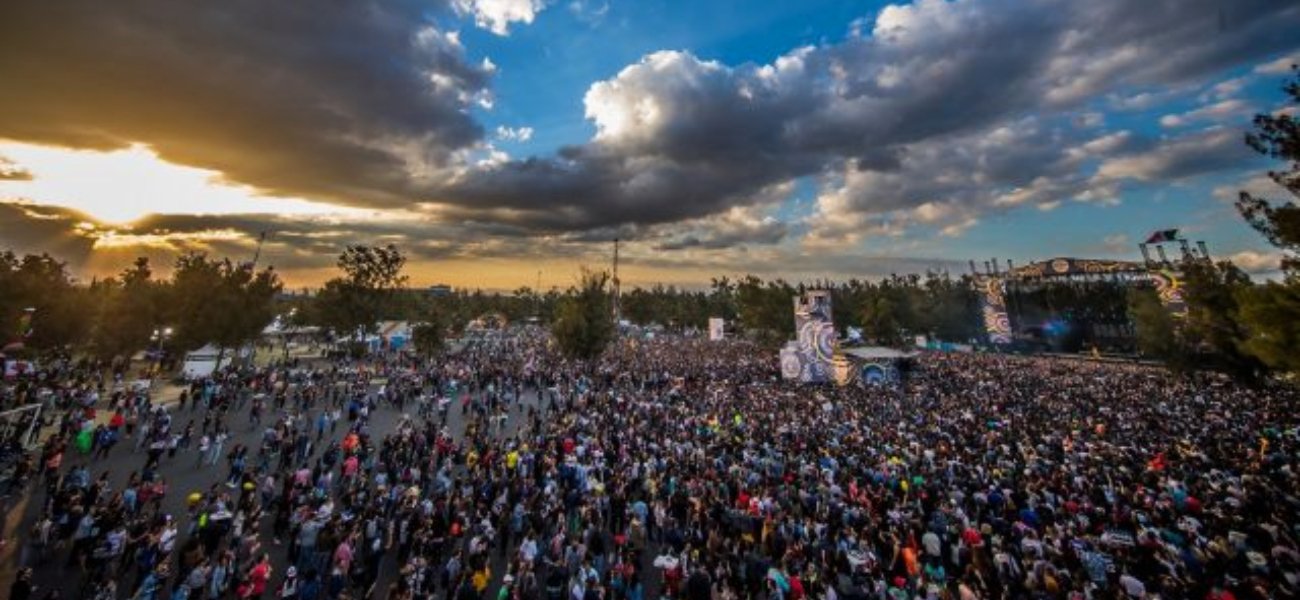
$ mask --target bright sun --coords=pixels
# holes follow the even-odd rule
[[[220,172],[167,163],[145,145],[134,145],[125,149],[107,152],[78,150],[0,141],[0,155],[31,174],[30,180],[0,180],[0,200],[19,199],[76,209],[108,224],[126,224],[150,214],[232,214],[255,213],[294,214],[325,214],[346,211],[341,207],[292,198],[271,197],[257,194],[251,187],[220,183]]]

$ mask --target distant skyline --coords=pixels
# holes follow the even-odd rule
[[[69,1],[0,4],[0,249],[58,255],[82,278],[112,274],[144,254],[163,272],[179,252],[195,250],[246,260],[267,231],[262,263],[276,266],[291,289],[315,286],[332,274],[343,244],[396,244],[408,253],[412,284],[508,290],[536,284],[539,269],[544,288],[571,284],[580,265],[605,267],[613,237],[624,240],[620,273],[625,284],[705,285],[712,276],[750,274],[794,280],[867,278],[932,269],[960,272],[990,257],[1026,262],[1060,256],[1136,259],[1138,243],[1153,229],[1177,228],[1256,275],[1276,271],[1279,255],[1242,221],[1231,204],[1240,188],[1285,197],[1263,174],[1272,166],[1242,142],[1253,114],[1283,110],[1280,86],[1300,56],[1300,3],[1271,0],[919,0],[915,2],[684,0],[363,0],[329,5],[238,0],[207,4]]]

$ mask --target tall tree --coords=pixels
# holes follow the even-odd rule
[[[29,349],[36,352],[59,349],[86,340],[90,333],[93,316],[87,292],[75,285],[64,263],[46,254],[18,256],[9,251],[0,253],[0,346],[20,340]],[[30,336],[17,331],[20,318],[29,309],[33,309],[28,329]]]
[[[1237,299],[1241,303],[1240,319],[1245,338],[1241,345],[1244,351],[1256,357],[1272,368],[1300,373],[1300,207],[1296,201],[1300,196],[1300,122],[1294,112],[1277,111],[1258,115],[1254,118],[1254,130],[1246,135],[1246,143],[1259,153],[1284,163],[1284,169],[1269,171],[1268,177],[1293,197],[1290,201],[1278,202],[1241,191],[1236,205],[1247,221],[1284,255],[1281,264],[1285,280],[1241,290]],[[1293,78],[1282,86],[1293,109],[1300,108],[1300,67],[1293,66]]]
[[[381,319],[400,314],[399,291],[406,285],[407,279],[402,273],[407,257],[392,244],[385,246],[348,246],[340,256],[337,265],[343,276],[328,280],[317,297],[315,304],[317,322],[340,336],[362,336],[375,333]]]
[[[607,288],[610,281],[609,273],[602,271],[596,272],[583,268],[577,287],[569,295],[561,300],[552,330],[559,347],[567,356],[583,359],[591,359],[600,355],[615,335],[615,325],[612,314],[610,292]]]
[[[104,281],[101,290],[101,305],[93,335],[92,345],[96,354],[102,358],[129,357],[149,344],[153,331],[163,323],[163,316],[159,312],[159,287],[152,277],[152,271],[147,257],[139,257],[115,279]]]
[[[888,346],[899,346],[902,342],[902,332],[900,327],[898,311],[895,302],[891,295],[877,290],[877,293],[871,294],[866,300],[862,307],[862,321],[864,335],[877,343]]]
[[[1190,367],[1190,352],[1180,338],[1174,318],[1160,300],[1154,289],[1134,287],[1128,290],[1129,313],[1135,327],[1138,350],[1145,356],[1163,361],[1173,370],[1181,372]]]
[[[1254,130],[1246,135],[1246,143],[1259,153],[1284,163],[1285,169],[1268,171],[1269,178],[1290,194],[1294,199],[1279,203],[1241,190],[1236,206],[1247,221],[1285,254],[1282,267],[1292,281],[1300,276],[1300,210],[1295,199],[1300,199],[1300,121],[1294,112],[1277,111],[1255,115]],[[1293,78],[1284,84],[1283,89],[1293,109],[1300,108],[1300,67],[1293,65]]]
[[[270,267],[256,272],[251,264],[238,264],[226,259],[209,259],[204,253],[188,253],[178,258],[172,279],[169,302],[175,327],[175,342],[181,349],[194,349],[211,342],[219,347],[219,362],[226,350],[238,348],[256,339],[275,316],[274,300],[283,288],[277,273]]]
[[[444,334],[446,327],[441,315],[436,311],[430,311],[423,321],[412,327],[412,346],[415,351],[427,357],[432,355],[444,347]]]

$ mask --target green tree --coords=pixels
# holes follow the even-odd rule
[[[1135,287],[1128,290],[1129,315],[1135,326],[1138,350],[1145,356],[1163,361],[1173,370],[1181,372],[1190,367],[1190,353],[1183,343],[1173,316],[1161,302],[1154,289],[1145,287]]]
[[[152,270],[146,257],[138,257],[131,266],[123,271],[118,278],[102,281],[100,292],[101,307],[96,320],[92,341],[95,353],[102,358],[129,357],[149,344],[153,331],[162,324],[162,316],[159,312],[159,287],[152,277]]]
[[[275,298],[283,288],[277,273],[270,267],[256,272],[251,264],[237,264],[227,259],[209,259],[204,253],[187,253],[178,258],[172,277],[168,302],[172,310],[171,319],[175,324],[174,343],[181,349],[194,349],[211,342],[219,347],[218,363],[226,350],[240,347],[258,338],[264,329],[275,317]]]
[[[362,336],[375,333],[380,321],[386,317],[399,315],[403,309],[401,291],[408,280],[402,273],[407,257],[394,246],[357,246],[347,246],[336,263],[343,276],[326,281],[314,304],[315,321],[339,336]]]
[[[46,254],[18,256],[9,250],[0,254],[0,345],[21,342],[32,352],[57,350],[82,342],[88,338],[93,324],[93,310],[86,289],[75,285],[64,263]],[[29,336],[17,331],[20,318],[28,308],[32,309]]]
[[[1295,200],[1277,202],[1241,191],[1236,205],[1244,218],[1272,244],[1283,252],[1282,268],[1285,278],[1283,282],[1242,289],[1237,298],[1241,305],[1240,319],[1245,338],[1241,345],[1243,350],[1273,368],[1300,373],[1300,233],[1300,207]],[[1287,168],[1268,172],[1268,176],[1294,198],[1300,198],[1300,122],[1293,113],[1277,112],[1256,115],[1254,122],[1255,130],[1246,136],[1247,144],[1261,154],[1283,162]],[[1293,108],[1300,107],[1300,69],[1293,66],[1293,78],[1282,86]]]
[[[430,356],[435,354],[443,347],[445,327],[435,315],[427,321],[416,324],[412,329],[412,346],[415,351],[424,356]]]
[[[1270,170],[1268,177],[1295,198],[1300,199],[1300,122],[1294,114],[1280,111],[1255,115],[1254,130],[1246,135],[1246,143],[1259,153],[1284,163],[1286,170]],[[1300,223],[1300,206],[1293,200],[1280,203],[1242,191],[1237,201],[1237,207],[1247,221],[1273,244],[1285,253],[1283,268],[1291,280],[1300,277]],[[1293,79],[1285,83],[1283,88],[1293,108],[1300,108],[1300,67],[1293,66]]]
[[[1288,284],[1273,282],[1260,286],[1254,286],[1241,291],[1238,298],[1241,304],[1240,319],[1248,334],[1241,346],[1244,350],[1270,367],[1281,371],[1300,372],[1300,287],[1293,282]]]
[[[615,324],[613,320],[609,286],[610,276],[606,271],[594,272],[583,268],[577,288],[560,301],[552,331],[561,350],[568,356],[581,359],[591,359],[600,355],[615,335]]]
[[[878,290],[867,298],[862,307],[862,322],[864,336],[880,344],[888,346],[898,346],[902,344],[902,335],[897,307],[890,294]]]
[[[783,280],[764,281],[756,276],[748,275],[737,282],[735,288],[735,301],[739,321],[745,329],[770,343],[780,343],[793,337],[794,329],[793,300],[797,293],[795,288]]]

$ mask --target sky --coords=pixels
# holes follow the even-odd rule
[[[1280,88],[1300,54],[1300,3],[1269,0],[917,0],[911,3],[831,0],[360,0],[314,3],[231,0],[215,3],[65,1],[0,4],[0,249],[56,255],[82,280],[117,273],[136,256],[148,256],[162,271],[183,251],[251,260],[265,232],[260,261],[277,269],[290,288],[312,287],[335,275],[334,260],[347,244],[396,244],[408,254],[411,283],[505,290],[569,285],[582,265],[607,268],[614,238],[622,240],[620,274],[625,285],[706,285],[712,277],[751,274],[805,281],[945,270],[955,274],[992,257],[1021,263],[1061,256],[1132,259],[1151,230],[1174,228],[1262,277],[1276,271],[1280,255],[1242,221],[1231,203],[1242,189],[1285,200],[1264,173],[1276,165],[1253,153],[1242,141],[1255,113],[1289,111]]]

